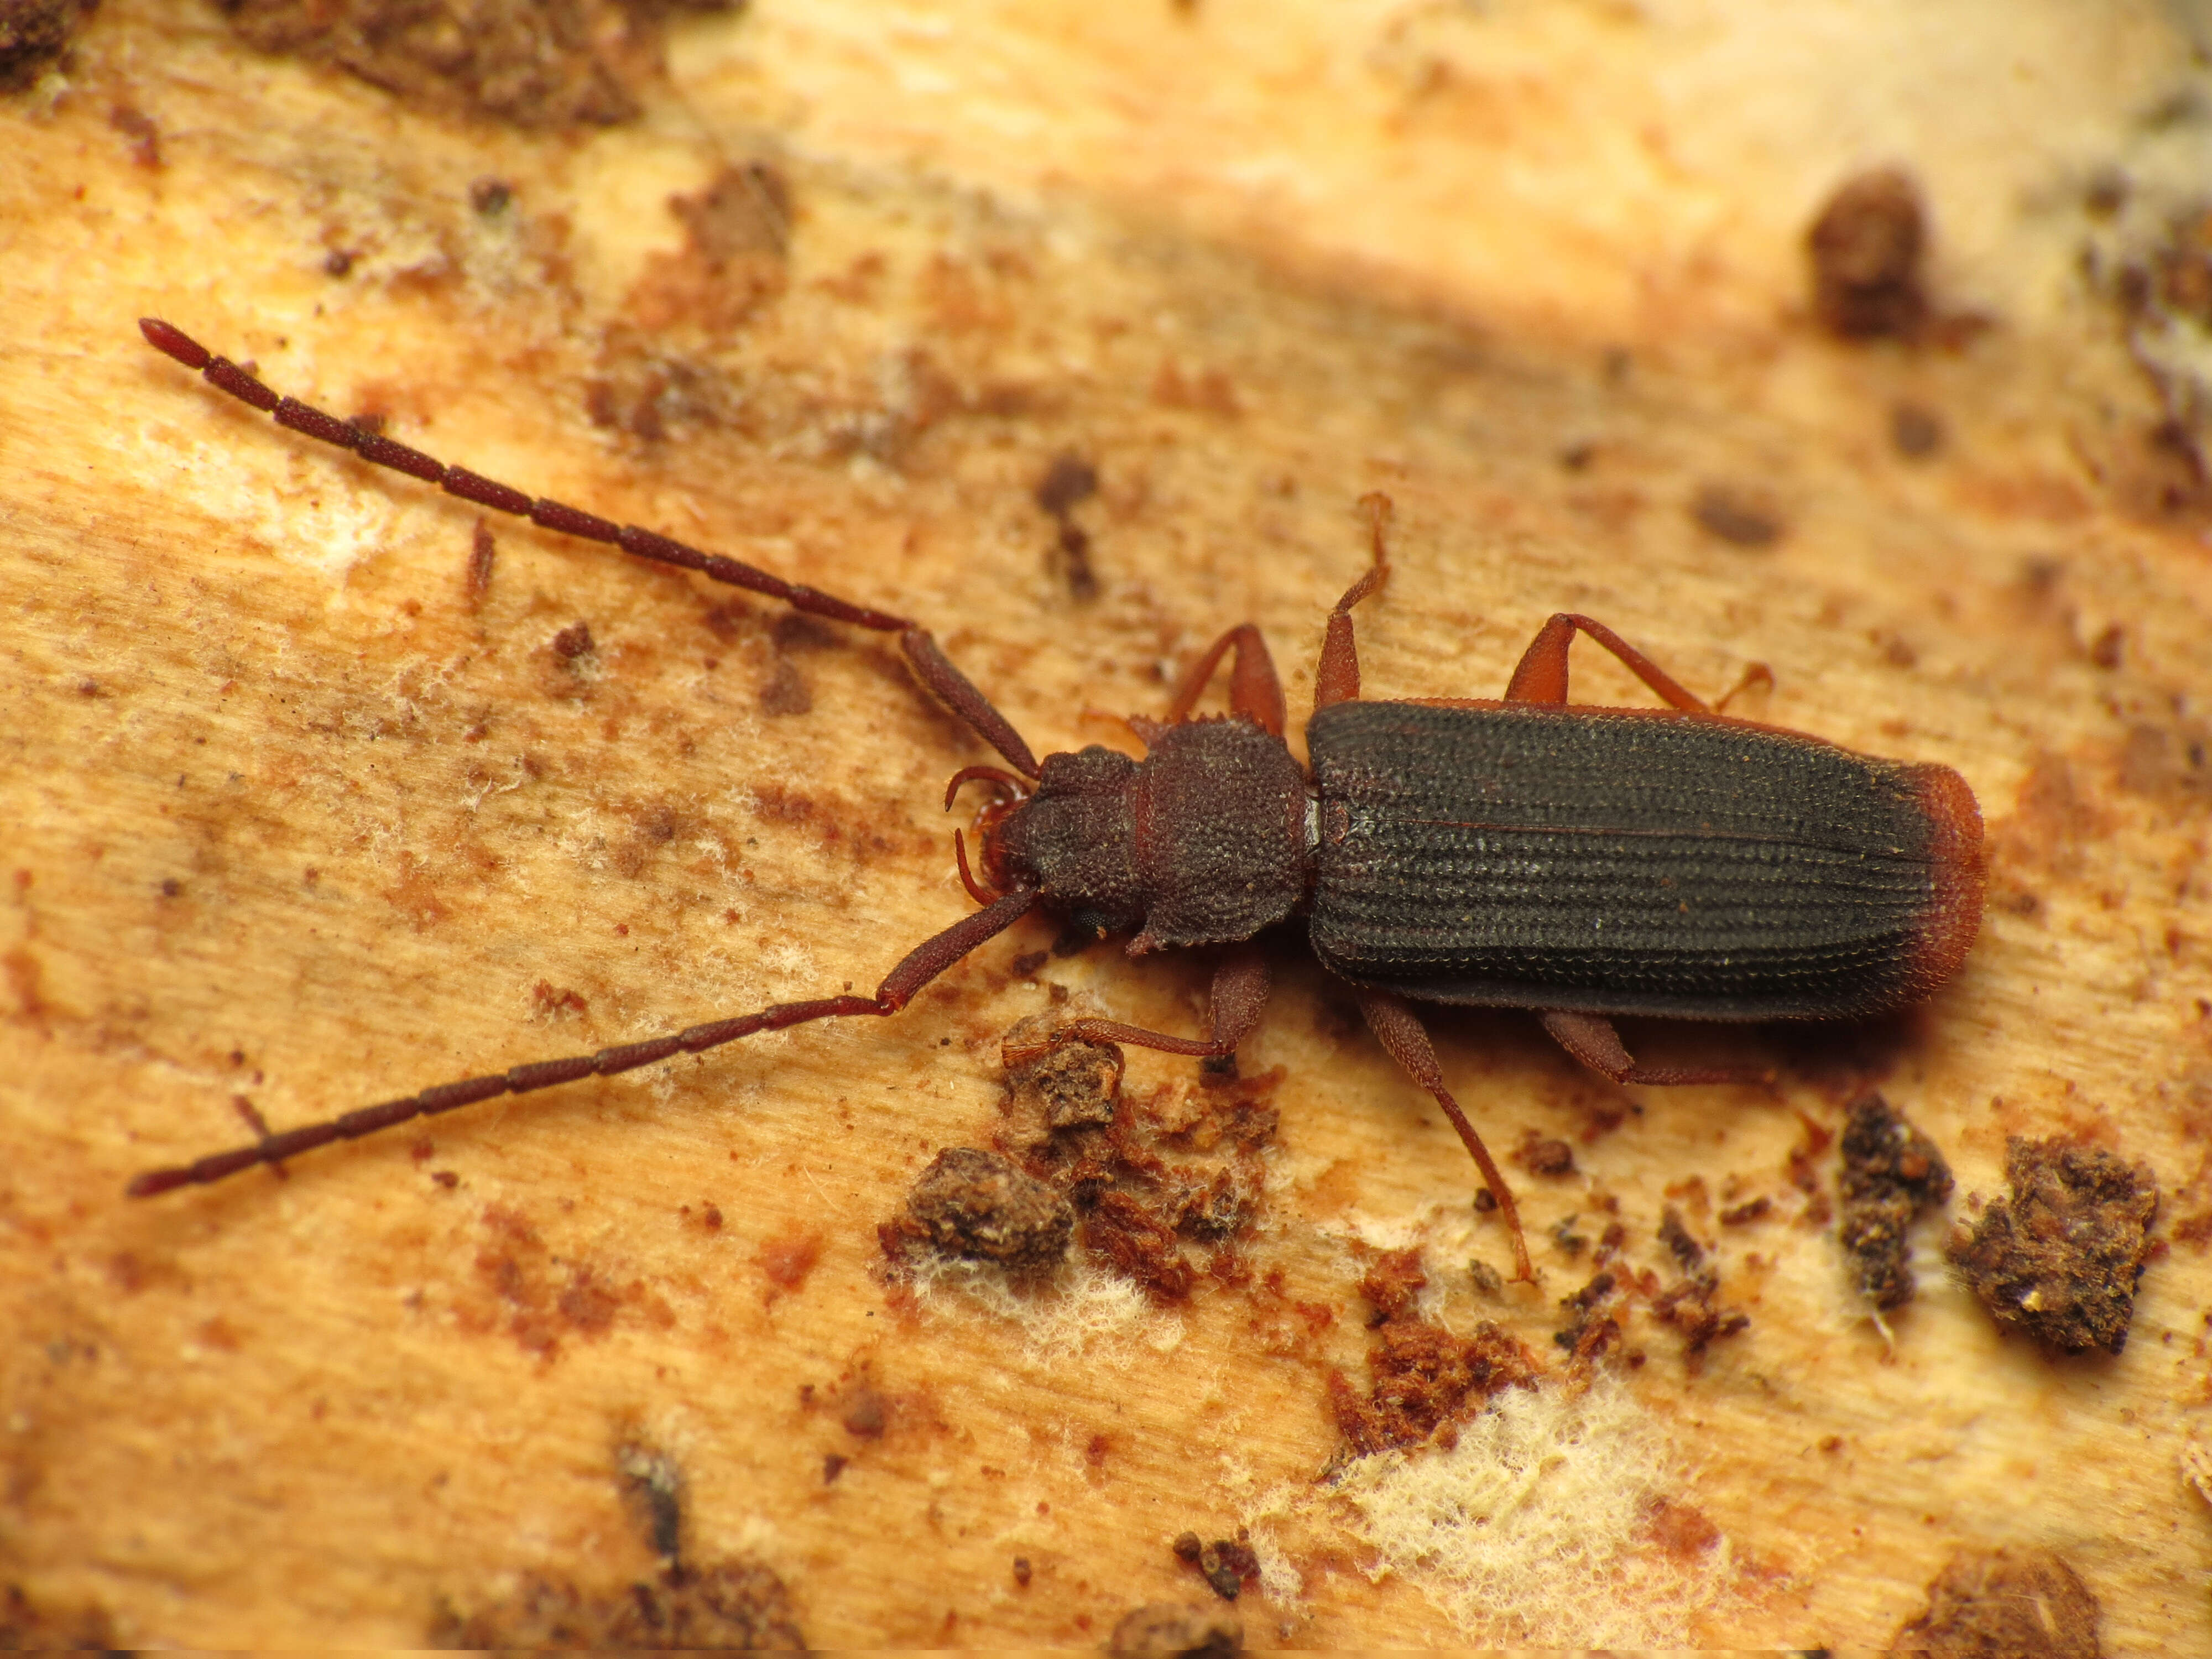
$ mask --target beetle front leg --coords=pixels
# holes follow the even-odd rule
[[[1271,971],[1265,954],[1256,945],[1246,944],[1231,947],[1217,969],[1209,994],[1210,1037],[1204,1040],[1179,1037],[1114,1021],[1093,1018],[1080,1019],[1062,1029],[1085,1042],[1102,1044],[1117,1042],[1172,1054],[1212,1059],[1231,1055],[1257,1025],[1266,1006],[1271,987]],[[1048,1040],[1007,1054],[1012,1061],[1025,1060],[1051,1046]]]
[[[1279,677],[1261,634],[1256,625],[1247,622],[1225,632],[1188,672],[1170,708],[1165,722],[1171,725],[1186,720],[1224,653],[1234,650],[1231,682],[1231,706],[1235,713],[1246,715],[1271,734],[1281,737],[1286,719],[1286,707]]]
[[[1470,1153],[1510,1231],[1516,1265],[1515,1281],[1536,1283],[1513,1195],[1481,1139],[1447,1089],[1425,1027],[1409,1006],[1395,995],[1366,988],[1354,988],[1364,1014],[1378,1039],[1415,1082],[1432,1095]]]
[[[1749,1068],[1676,1068],[1641,1066],[1632,1060],[1611,1020],[1597,1015],[1555,1010],[1540,1014],[1545,1029],[1571,1055],[1616,1083],[1668,1085],[1771,1083],[1772,1072]]]

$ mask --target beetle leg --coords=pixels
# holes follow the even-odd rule
[[[341,1139],[350,1139],[410,1121],[511,1093],[521,1094],[594,1075],[609,1076],[686,1053],[696,1053],[765,1030],[779,1030],[825,1018],[895,1014],[939,974],[1022,918],[1037,902],[1033,890],[1009,893],[917,945],[886,976],[872,998],[848,995],[781,1005],[689,1028],[682,1032],[602,1049],[596,1054],[522,1065],[501,1073],[453,1082],[264,1138],[254,1145],[202,1158],[191,1164],[140,1174],[126,1188],[129,1197],[149,1197],[185,1185],[210,1183],[259,1164],[270,1164]]]
[[[1180,1037],[1113,1021],[1085,1018],[1062,1028],[1083,1041],[1096,1043],[1118,1042],[1178,1054],[1215,1059],[1231,1054],[1257,1025],[1267,1005],[1271,986],[1271,972],[1264,951],[1249,943],[1230,948],[1217,969],[1210,990],[1210,1037],[1203,1040]]]
[[[1413,1079],[1436,1099],[1475,1162],[1510,1231],[1516,1264],[1515,1280],[1536,1283],[1513,1195],[1480,1138],[1447,1089],[1426,1030],[1413,1011],[1400,998],[1370,988],[1354,988],[1363,1012],[1378,1040]]]
[[[800,612],[896,635],[910,669],[923,686],[1026,778],[1039,775],[1033,753],[1009,722],[946,657],[930,633],[908,619],[850,602],[720,555],[707,553],[637,526],[623,525],[548,498],[534,499],[524,493],[274,392],[238,365],[215,355],[172,325],[155,319],[141,319],[140,328],[149,343],[233,397],[273,417],[285,428],[354,453],[365,461],[407,474],[478,506],[529,520],[538,526],[579,539],[616,547],[632,556],[677,567],[779,600]]]
[[[1589,617],[1571,613],[1555,613],[1545,624],[1522,657],[1504,694],[1504,702],[1567,706],[1569,681],[1568,654],[1573,635],[1578,629],[1607,650],[1672,707],[1691,713],[1711,713],[1711,708],[1611,629]]]
[[[1282,735],[1287,711],[1279,678],[1264,639],[1256,625],[1247,622],[1223,634],[1186,674],[1169,709],[1165,724],[1175,724],[1186,720],[1225,652],[1234,649],[1231,683],[1231,708],[1248,716],[1273,735]]]
[[[1672,1085],[1771,1083],[1772,1073],[1752,1068],[1674,1068],[1640,1066],[1628,1054],[1611,1019],[1592,1014],[1553,1010],[1540,1014],[1545,1029],[1570,1054],[1616,1083]]]
[[[1315,711],[1358,698],[1360,677],[1351,609],[1384,584],[1389,572],[1386,534],[1395,507],[1389,496],[1376,491],[1360,498],[1359,505],[1369,517],[1372,552],[1371,567],[1340,598],[1328,619],[1316,670]]]

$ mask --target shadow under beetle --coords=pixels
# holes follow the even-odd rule
[[[279,394],[163,321],[141,320],[149,343],[281,424],[489,508],[771,597],[812,616],[895,635],[915,678],[1007,763],[959,770],[945,795],[982,780],[1000,792],[980,816],[977,867],[955,832],[960,874],[981,908],[912,949],[868,998],[849,994],[774,1006],[660,1037],[436,1086],[133,1180],[129,1194],[147,1197],[489,1098],[623,1071],[824,1018],[895,1014],[934,977],[1037,908],[1097,937],[1127,933],[1133,957],[1172,947],[1225,946],[1212,982],[1208,1036],[1189,1039],[1093,1018],[1068,1027],[1079,1037],[1214,1059],[1231,1054],[1263,1015],[1270,973],[1256,935],[1300,916],[1320,964],[1351,986],[1376,1036],[1446,1113],[1511,1231],[1518,1279],[1534,1279],[1510,1189],[1445,1083],[1414,1002],[1528,1008],[1577,1059],[1623,1084],[1745,1081],[1743,1072],[1645,1067],[1629,1056],[1610,1019],[1622,1013],[1712,1021],[1860,1018],[1916,1003],[1956,971],[1978,933],[1984,878],[1979,811],[1967,784],[1950,768],[1863,757],[1820,738],[1717,714],[1608,629],[1581,615],[1554,614],[1528,647],[1501,699],[1362,700],[1352,611],[1386,580],[1388,498],[1370,495],[1373,562],[1329,614],[1303,768],[1284,742],[1285,696],[1256,626],[1231,629],[1191,667],[1164,720],[1128,722],[1149,750],[1141,762],[1099,745],[1036,761],[1024,740],[915,623],[497,483]],[[1568,702],[1568,648],[1578,630],[1607,650],[1669,706],[1656,709],[1578,707]],[[1231,659],[1229,716],[1193,719],[1190,712],[1225,655]]]

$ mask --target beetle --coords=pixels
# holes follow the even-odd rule
[[[772,598],[808,615],[896,635],[914,676],[1006,763],[963,767],[947,785],[946,808],[971,781],[993,784],[975,866],[956,830],[957,869],[980,908],[914,947],[870,995],[782,1003],[654,1038],[445,1084],[133,1179],[127,1193],[143,1198],[501,1096],[622,1072],[822,1018],[897,1013],[930,981],[1036,909],[1056,912],[1080,933],[1127,936],[1133,957],[1170,948],[1219,947],[1206,1037],[1184,1037],[1096,1018],[1072,1023],[1073,1036],[1214,1060],[1231,1056],[1262,1018],[1271,979],[1260,935],[1302,919],[1316,958],[1351,988],[1376,1038],[1451,1121],[1510,1230],[1519,1279],[1534,1278],[1510,1188],[1446,1084],[1415,1003],[1529,1009],[1570,1054],[1615,1082],[1667,1085],[1747,1080],[1745,1072],[1645,1066],[1631,1057],[1611,1021],[1624,1013],[1717,1022],[1861,1018],[1917,1003],[1957,971],[1978,933],[1984,881],[1980,813],[1971,788],[1952,768],[1867,757],[1816,737],[1717,713],[1601,623],[1555,613],[1528,647],[1500,699],[1363,700],[1352,612],[1387,580],[1387,497],[1368,496],[1372,561],[1328,615],[1303,766],[1286,745],[1285,694],[1257,626],[1232,627],[1191,665],[1163,720],[1131,719],[1144,759],[1097,745],[1036,759],[1024,739],[917,623],[491,480],[276,392],[166,322],[140,323],[149,344],[283,425],[480,506]],[[1609,652],[1668,706],[1594,708],[1569,702],[1568,649],[1579,633]],[[1191,717],[1227,657],[1231,714]]]

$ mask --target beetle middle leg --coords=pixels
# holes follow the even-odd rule
[[[1271,988],[1271,970],[1262,949],[1249,942],[1230,947],[1217,968],[1209,994],[1209,1036],[1204,1040],[1181,1037],[1102,1018],[1081,1018],[1061,1029],[1085,1042],[1098,1043],[1119,1042],[1176,1054],[1215,1059],[1231,1055],[1257,1025],[1264,1012]],[[1027,1058],[1030,1049],[1009,1052],[1016,1058]],[[1040,1053],[1049,1042],[1038,1042],[1034,1049]]]
[[[1357,986],[1354,990],[1368,1024],[1380,1042],[1411,1077],[1435,1098],[1474,1161],[1510,1232],[1516,1265],[1516,1281],[1535,1283],[1517,1210],[1510,1188],[1475,1129],[1448,1090],[1425,1028],[1407,1002],[1386,992]]]

